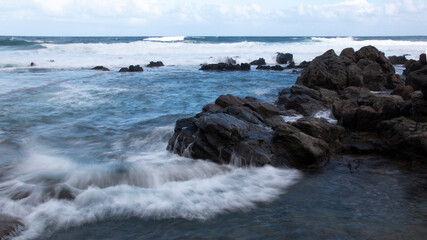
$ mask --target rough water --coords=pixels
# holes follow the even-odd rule
[[[427,232],[427,178],[425,174],[412,171],[410,166],[376,156],[368,158],[354,157],[336,159],[322,171],[306,172],[268,166],[260,168],[222,165],[180,157],[166,151],[167,142],[173,133],[175,121],[199,113],[204,105],[213,102],[220,94],[233,94],[241,97],[252,96],[267,102],[274,102],[280,89],[293,85],[298,75],[289,70],[281,72],[258,71],[253,68],[251,72],[203,72],[198,70],[201,63],[217,62],[230,56],[241,62],[247,62],[262,57],[272,65],[276,52],[292,52],[297,62],[310,59],[331,48],[338,52],[345,47],[359,47],[370,44],[390,55],[410,54],[409,58],[415,58],[427,48],[427,37],[362,38],[262,37],[192,37],[90,38],[46,37],[0,37],[0,213],[18,218],[26,226],[16,239],[269,239],[421,239]],[[165,67],[148,69],[141,73],[118,73],[118,69],[132,64],[144,65],[159,60],[165,63]],[[89,70],[98,64],[111,68],[110,73]],[[349,171],[347,163],[360,163],[360,168],[354,172]],[[320,112],[315,116],[326,118],[331,121],[329,112]],[[37,65],[30,67],[31,61]]]

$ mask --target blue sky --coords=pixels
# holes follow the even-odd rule
[[[255,36],[259,35],[270,36],[367,36],[390,35],[427,35],[427,0],[333,0],[329,1],[321,0],[249,0],[243,1],[229,0],[72,0],[0,0],[0,35],[101,36],[182,36],[186,35],[215,36],[226,35]]]

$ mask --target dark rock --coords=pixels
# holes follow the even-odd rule
[[[282,125],[275,129],[274,133],[273,142],[273,147],[278,156],[285,159],[293,165],[303,167],[316,165],[314,166],[325,164],[329,159],[330,154],[328,145],[325,141],[311,136],[301,131],[297,128],[290,125]]]
[[[239,106],[245,104],[246,102],[245,100],[235,96],[229,94],[227,95],[223,95],[219,96],[214,103],[222,107],[235,106],[233,105]]]
[[[389,56],[388,58],[390,62],[394,65],[400,64],[404,64],[409,60],[407,60],[405,55],[401,56]]]
[[[153,62],[155,61],[149,61],[151,62],[147,65],[145,66],[148,67],[160,67],[164,66],[163,62],[161,61]]]
[[[94,70],[107,71],[111,71],[109,69],[103,66],[97,66],[91,69]]]
[[[302,118],[291,124],[305,133],[313,137],[321,139],[328,143],[329,146],[336,149],[340,148],[342,144],[340,138],[345,130],[343,127],[330,123],[326,120],[312,117]]]
[[[399,86],[394,89],[391,93],[391,95],[397,95],[401,96],[404,100],[407,100],[412,92],[414,92],[414,88],[413,87],[409,85],[410,86]]]
[[[427,100],[418,98],[414,98],[416,99],[412,99],[411,104],[412,108],[411,109],[411,119],[421,122],[427,122]]]
[[[400,96],[392,95],[371,95],[365,98],[361,97],[348,99],[339,100],[334,102],[332,112],[340,125],[349,129],[361,131],[374,130],[379,122],[401,116],[400,109],[400,105],[403,100]]]
[[[143,72],[143,68],[141,67],[139,66],[141,65],[131,65],[127,68],[122,68],[118,71],[121,72]]]
[[[280,64],[287,64],[293,61],[293,54],[289,53],[277,53],[276,60],[277,63]]]
[[[12,239],[12,238],[17,236],[20,232],[24,230],[25,227],[21,220],[15,217],[3,214],[0,213],[0,239]]]
[[[413,87],[415,91],[416,90],[420,90],[424,93],[426,93],[426,94],[423,95],[426,97],[427,100],[427,91],[426,92],[427,84],[427,66],[424,66],[424,67],[418,70],[414,71],[409,74],[405,80],[405,84]]]
[[[377,132],[382,140],[382,146],[386,152],[393,153],[418,162],[426,163],[427,159],[427,123],[425,122],[420,123],[404,117],[401,117],[390,120],[384,121],[378,124],[377,128]]]
[[[235,65],[231,64],[223,63],[219,63],[217,64],[210,64],[202,65],[202,68],[201,66],[200,70],[207,71],[249,71],[250,69],[250,65],[246,63],[238,64]]]
[[[426,54],[424,53],[419,56],[419,61],[421,65],[427,65],[427,63]]]
[[[296,68],[295,62],[293,61],[291,61],[286,67],[286,69],[289,69]]]
[[[283,67],[279,65],[274,65],[276,66],[271,66],[271,70],[280,71],[282,71],[286,68],[283,68]]]
[[[256,69],[259,70],[271,70],[271,66],[269,66],[259,65],[259,67],[258,65]]]
[[[250,61],[250,65],[266,65],[265,59],[264,58],[260,58],[257,60],[255,60],[251,62]]]
[[[387,89],[394,89],[396,86],[403,85],[403,81],[395,73],[394,67],[382,53],[372,46],[362,47],[357,53],[352,48],[344,49],[338,57],[332,49],[320,56],[315,58],[307,68],[302,72],[301,77],[297,82],[311,88],[324,88],[339,91],[349,86],[365,87],[375,91],[381,91]]]
[[[37,65],[33,62],[31,62],[30,65],[32,67]]]
[[[316,90],[300,85],[294,85],[293,87],[286,89],[282,90],[279,94],[278,100],[275,103],[282,106],[286,109],[291,109],[295,110],[301,114],[305,116],[311,116],[315,113],[321,110],[327,110],[327,105],[321,101],[321,96],[320,91]]]
[[[297,67],[298,68],[307,68],[311,62],[312,61],[304,61],[300,63]]]

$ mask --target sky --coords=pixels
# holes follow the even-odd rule
[[[243,1],[233,0],[75,0],[0,0],[0,35],[15,36],[389,36],[412,35],[427,35],[427,0],[298,0],[247,0]]]

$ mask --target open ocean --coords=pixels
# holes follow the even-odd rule
[[[271,103],[275,101],[280,90],[294,84],[298,76],[289,69],[281,72],[252,70],[248,72],[199,72],[200,64],[218,62],[232,56],[240,64],[263,57],[268,64],[275,64],[276,52],[292,53],[296,62],[308,61],[330,49],[334,49],[338,55],[343,48],[352,47],[356,50],[365,45],[373,45],[388,56],[407,54],[408,59],[415,59],[427,50],[427,37],[141,37],[18,37],[0,36],[0,213],[19,218],[26,226],[16,239],[424,239],[427,234],[427,174],[412,171],[410,166],[379,156],[361,157],[353,156],[332,158],[329,165],[318,171],[302,171],[268,166],[243,168],[184,158],[166,151],[167,142],[172,135],[176,120],[195,115],[222,94],[233,94],[241,97],[252,96]],[[118,69],[139,63],[145,70],[141,73],[119,73]],[[350,173],[347,167],[348,161],[362,161],[358,172]],[[145,68],[150,61],[163,61],[165,68]],[[112,70],[105,72],[89,70],[99,64]]]

